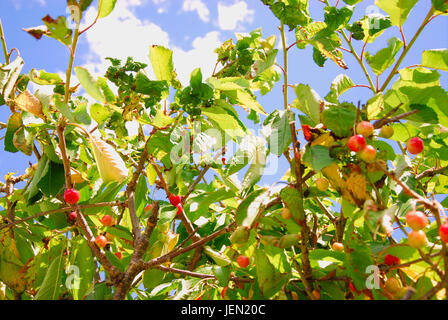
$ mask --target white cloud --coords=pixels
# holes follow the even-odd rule
[[[10,0],[14,6],[16,10],[21,10],[25,3],[27,7],[29,7],[35,4],[37,4],[42,7],[46,5],[46,0]]]
[[[118,1],[115,10],[107,17],[98,21],[96,25],[86,32],[86,38],[90,50],[86,57],[86,67],[96,74],[105,72],[107,67],[110,63],[104,59],[110,57],[126,60],[129,55],[136,61],[148,63],[149,45],[156,44],[164,46],[169,46],[169,35],[158,26],[150,21],[138,19],[131,9],[141,4],[140,0],[132,0],[130,1]],[[96,13],[96,9],[92,7],[87,11],[85,20],[87,24],[95,19]]]
[[[207,6],[200,0],[184,0],[182,10],[187,11],[196,11],[199,16],[200,19],[204,22],[209,22],[210,20],[210,12]]]
[[[157,13],[161,14],[167,12],[168,8],[170,4],[170,1],[166,0],[152,0],[153,3],[157,6],[158,6]]]
[[[220,34],[218,31],[208,32],[204,37],[197,37],[193,42],[193,49],[186,51],[179,48],[174,48],[173,55],[174,63],[179,76],[179,80],[186,85],[189,81],[190,75],[193,70],[198,67],[201,68],[204,79],[212,75],[213,69],[217,60],[217,55],[214,51],[221,43],[219,38]]]
[[[252,23],[254,18],[254,10],[249,9],[247,3],[244,1],[239,1],[231,5],[227,5],[221,2],[218,3],[218,20],[219,26],[221,30],[234,30],[241,27],[240,22]]]
[[[205,36],[195,38],[192,43],[192,48],[186,50],[174,45],[170,45],[170,35],[159,26],[150,21],[137,18],[133,11],[142,1],[138,0],[122,1],[117,2],[115,10],[107,17],[98,21],[96,25],[86,32],[86,40],[90,50],[84,57],[83,66],[90,70],[95,76],[103,75],[110,64],[105,58],[110,57],[124,60],[130,55],[137,61],[149,64],[149,47],[154,44],[160,45],[170,48],[173,52],[174,64],[180,80],[184,85],[189,83],[190,74],[197,66],[202,68],[204,79],[212,74],[217,57],[216,53],[212,52],[221,44],[219,31],[208,32]],[[86,13],[85,25],[80,28],[82,29],[95,19],[96,9],[92,7]],[[148,75],[153,78],[152,68],[148,68]],[[155,2],[164,0],[151,0]]]

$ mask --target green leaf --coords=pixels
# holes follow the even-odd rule
[[[169,94],[169,87],[167,81],[152,81],[141,71],[139,71],[136,76],[135,79],[136,92],[139,93],[151,96],[154,99],[155,103],[159,102],[162,98],[164,96]]]
[[[354,222],[353,220],[348,224],[344,239],[344,244],[346,255],[344,265],[347,275],[352,278],[354,284],[357,290],[361,290],[366,289],[366,281],[369,274],[367,274],[368,267],[373,265],[372,253],[370,247],[365,243],[363,241],[355,231]]]
[[[49,266],[44,279],[40,288],[35,297],[36,300],[58,300],[60,292],[60,288],[62,279],[62,273],[64,269],[64,255],[63,257],[64,249],[61,243],[57,249],[57,255],[53,258],[51,263]]]
[[[32,69],[28,74],[29,77],[31,81],[37,84],[42,85],[53,85],[60,84],[63,82],[59,75],[60,74],[53,73],[49,73],[43,70],[37,71],[36,69]]]
[[[148,164],[147,169],[146,167],[146,172],[148,180],[149,185],[152,186],[153,186],[157,178],[157,172],[152,164]]]
[[[343,1],[349,5],[353,5],[358,3],[362,1],[363,0],[345,0]]]
[[[255,264],[256,268],[257,280],[261,293],[264,298],[268,299],[280,290],[281,287],[288,278],[288,275],[284,275],[278,272],[276,268],[272,264],[262,249],[255,249]]]
[[[20,73],[24,65],[23,59],[18,55],[15,60],[9,64],[0,66],[0,90],[1,94],[0,97],[3,96],[3,101],[7,101],[20,75]]]
[[[267,115],[263,108],[257,101],[254,97],[247,92],[243,90],[235,90],[231,91],[226,91],[225,94],[227,96],[235,102],[232,104],[238,104],[242,106],[242,107],[246,107],[253,110],[258,113],[265,115]]]
[[[228,257],[213,249],[209,246],[204,246],[204,251],[208,256],[214,260],[217,265],[223,267],[227,266],[231,264],[231,260]]]
[[[80,0],[79,3],[79,5],[81,9],[81,11],[83,11],[87,10],[87,9],[91,4],[93,0]]]
[[[162,128],[166,127],[171,124],[175,121],[175,119],[170,117],[167,115],[165,115],[162,109],[158,109],[156,115],[152,121],[153,126],[154,126],[158,128]]]
[[[278,51],[279,50],[275,49],[267,52],[265,58],[262,60],[258,60],[255,62],[253,67],[257,76],[261,74],[265,71],[269,69],[274,65]]]
[[[407,19],[411,10],[418,1],[419,0],[375,0],[375,4],[387,13],[390,17],[392,24],[399,27],[402,26]]]
[[[308,5],[308,0],[301,0],[285,1],[281,0],[277,1],[266,0],[262,0],[264,4],[269,6],[274,15],[292,30],[299,26],[307,26],[311,19],[309,12]]]
[[[266,132],[266,138],[269,144],[269,151],[274,154],[280,156],[285,152],[292,140],[291,135],[291,130],[290,123],[294,121],[294,114],[291,110],[283,111],[276,110],[268,116],[264,123],[263,132]]]
[[[92,252],[85,239],[80,236],[76,236],[72,241],[72,247],[73,245],[72,253],[70,259],[72,266],[77,266],[79,274],[75,273],[78,271],[75,269],[69,269],[69,277],[72,270],[73,275],[73,279],[71,291],[75,300],[82,300],[88,291],[93,285],[94,276],[96,268],[96,265],[92,255]]]
[[[228,267],[213,266],[213,273],[218,281],[218,285],[224,287],[228,284],[231,274],[231,269]]]
[[[58,110],[60,112],[72,123],[76,123],[77,122],[73,113],[68,104],[64,102],[60,96],[58,95],[54,95],[53,97],[53,101],[55,105],[55,106]]]
[[[77,76],[82,86],[89,95],[98,101],[102,103],[106,103],[106,100],[102,92],[101,93],[100,87],[97,82],[93,77],[88,70],[82,67],[75,67],[74,69]]]
[[[166,274],[164,271],[156,269],[147,269],[143,274],[143,284],[147,290],[151,290],[153,289],[164,282],[165,274]]]
[[[251,191],[253,186],[259,181],[263,174],[266,164],[267,160],[266,149],[264,146],[257,146],[253,160],[251,165],[246,173],[241,186],[241,196],[243,197],[247,195]]]
[[[50,160],[47,163],[41,174],[41,178],[37,184],[39,188],[43,193],[45,195],[49,197],[56,196],[62,189],[65,183],[65,176],[64,167],[61,163],[56,163]]]
[[[145,176],[141,175],[138,180],[138,181],[135,193],[135,205],[136,211],[139,216],[143,214],[145,212],[145,208],[148,203],[147,202],[147,198],[146,196],[148,192],[148,189]]]
[[[384,98],[383,93],[378,93],[368,100],[367,105],[367,115],[369,119],[375,119],[378,115],[382,113],[384,108]]]
[[[215,90],[228,91],[247,89],[250,87],[250,83],[246,79],[238,77],[229,77],[223,78],[217,79],[219,78],[210,77],[212,78],[207,79],[207,83],[211,85]]]
[[[15,146],[14,143],[14,135],[19,129],[23,125],[22,121],[22,117],[21,113],[13,113],[9,118],[8,120],[7,129],[5,136],[4,146],[4,150],[8,152],[15,153],[19,151]]]
[[[310,45],[309,41],[307,41],[311,39],[321,31],[327,28],[327,24],[325,22],[319,21],[314,21],[305,26],[301,28],[297,28],[296,30],[296,34],[297,46],[299,49],[304,49],[309,43]]]
[[[110,104],[114,104],[116,102],[116,98],[113,92],[108,85],[107,80],[106,78],[99,77],[97,82],[105,98],[106,102]]]
[[[304,221],[305,219],[304,213],[301,196],[297,189],[296,189],[292,187],[286,187],[281,190],[280,195],[287,208],[289,209],[295,221]]]
[[[150,49],[150,60],[157,80],[161,81],[165,80],[166,81],[171,81],[174,68],[172,58],[173,52],[165,47],[156,45],[152,45]]]
[[[298,98],[293,102],[293,106],[301,111],[310,117],[313,122],[314,126],[320,123],[321,104],[323,101],[321,98],[309,85],[299,84],[294,87],[295,92]]]
[[[388,43],[388,47],[380,50],[373,56],[368,52],[364,55],[366,56],[366,60],[376,75],[380,75],[395,62],[395,56],[403,46],[403,42],[394,36],[393,38],[389,39]]]
[[[259,189],[254,191],[247,196],[240,204],[237,209],[236,214],[236,221],[238,226],[250,227],[258,214],[258,210],[261,204],[257,199],[267,191],[264,189]]]
[[[232,107],[228,104],[222,100],[218,100],[212,107],[202,109],[202,114],[208,118],[214,125],[220,129],[226,134],[232,137],[232,138],[245,136],[247,130],[245,126],[238,117],[238,116]]]
[[[348,76],[344,74],[339,74],[333,81],[331,85],[331,88],[329,94],[324,98],[329,102],[336,103],[340,103],[338,101],[339,96],[354,86],[354,84],[352,80]]]
[[[15,147],[26,155],[31,156],[32,154],[34,143],[35,138],[37,134],[38,133],[34,130],[30,129],[25,130],[25,127],[22,127],[16,131],[14,135],[13,142]]]
[[[334,31],[338,30],[343,27],[348,23],[351,18],[353,14],[353,7],[343,7],[339,9],[335,7],[329,6],[328,5],[325,9],[325,21],[327,25],[328,30]]]
[[[68,46],[72,43],[72,30],[67,27],[67,22],[65,16],[60,16],[54,20],[50,15],[46,15],[42,20],[47,28],[45,35],[55,39]]]
[[[201,86],[202,82],[202,73],[200,68],[196,68],[195,71],[194,69],[190,75],[190,84],[192,88],[198,88]]]
[[[356,116],[357,110],[353,105],[346,103],[336,106],[331,106],[322,113],[322,122],[328,129],[332,130],[335,135],[339,137],[347,137],[351,134],[351,130],[353,127],[356,120]]]
[[[360,40],[364,42],[370,43],[374,42],[377,38],[383,34],[386,29],[392,26],[392,24],[389,16],[386,16],[379,13],[373,13],[365,16],[358,21],[353,23],[354,24],[347,29],[352,32],[352,37],[357,40]]]
[[[98,7],[98,16],[99,18],[103,18],[109,15],[113,10],[117,1],[118,0],[99,0]]]
[[[447,15],[448,13],[448,1],[446,0],[432,0],[432,2],[433,6],[436,11],[437,12],[441,13],[445,15]]]
[[[93,119],[94,120],[100,125],[101,125],[107,120],[110,118],[113,112],[110,108],[106,106],[101,104],[96,103],[90,106],[90,114]]]
[[[311,147],[308,144],[305,153],[303,157],[303,161],[310,164],[315,171],[319,171],[327,167],[332,164],[333,164],[334,160],[330,155],[330,151],[328,147],[318,145]]]
[[[43,176],[44,171],[49,161],[50,161],[46,155],[44,153],[38,163],[38,165],[30,184],[25,194],[27,200],[29,205],[31,205],[33,201],[38,194],[39,192],[38,184],[42,178]]]
[[[440,69],[438,70],[448,71],[448,49],[434,49],[430,50],[427,50],[423,52],[422,57],[422,65],[429,68]]]
[[[91,118],[87,110],[87,105],[88,105],[87,101],[83,101],[85,102],[76,102],[77,106],[75,110],[73,111],[73,115],[75,118],[77,123],[81,123],[86,125],[90,125],[91,123]]]

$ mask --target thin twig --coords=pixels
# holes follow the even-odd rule
[[[58,213],[74,211],[71,207],[65,207],[63,208],[57,209],[49,211],[39,213],[29,217],[23,218],[25,219],[18,220],[12,223],[5,224],[0,226],[0,230],[14,226],[43,216],[50,215]],[[101,203],[92,204],[84,205],[80,205],[79,208],[80,210],[92,208],[107,207],[127,206],[127,202],[105,202]]]

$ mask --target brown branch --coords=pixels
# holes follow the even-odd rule
[[[139,220],[137,216],[135,204],[135,195],[134,191],[130,191],[130,193],[128,197],[128,209],[130,216],[131,220],[132,230],[134,238],[134,241],[137,241],[140,235]]]
[[[448,277],[441,281],[434,287],[419,299],[423,300],[427,300],[431,299],[434,295],[445,287],[446,287],[446,283],[448,282]]]
[[[427,170],[416,176],[416,179],[419,180],[424,179],[422,178],[437,176],[435,175],[441,174],[448,170],[448,166],[440,168],[432,168]]]
[[[374,128],[377,129],[378,129],[390,123],[398,122],[401,120],[410,116],[418,113],[420,111],[418,110],[412,110],[412,111],[402,114],[392,118],[386,119],[382,118],[384,119],[379,120],[374,123]]]
[[[157,269],[167,272],[175,273],[187,276],[203,279],[215,279],[217,278],[213,275],[206,274],[195,272],[189,271],[175,268],[163,266],[164,265],[160,265],[155,267]],[[230,277],[230,281],[232,281],[238,283],[253,283],[255,279],[246,278],[234,277]]]
[[[116,290],[113,299],[116,300],[123,300],[127,294],[130,290],[134,281],[135,277],[142,271],[141,264],[142,259],[149,246],[149,240],[154,229],[155,229],[158,219],[158,217],[160,206],[158,201],[154,203],[154,207],[152,208],[150,217],[148,219],[146,229],[142,236],[138,235],[136,236],[136,240],[134,248],[134,252],[128,267],[121,280],[118,284],[117,282]]]
[[[0,230],[17,225],[36,218],[43,216],[50,215],[63,212],[69,212],[73,211],[73,207],[65,207],[63,208],[57,209],[39,213],[29,217],[23,218],[25,219],[18,220],[12,223],[5,224],[0,226]],[[79,210],[91,208],[106,207],[127,206],[127,202],[103,202],[105,203],[100,203],[84,205],[79,206]]]
[[[231,231],[234,226],[234,222],[223,229],[219,230],[212,234],[199,240],[188,246],[183,248],[178,247],[174,249],[170,252],[162,256],[155,258],[150,261],[146,262],[141,262],[141,267],[145,270],[164,263],[182,254],[197,248],[198,247],[202,246],[220,236]]]

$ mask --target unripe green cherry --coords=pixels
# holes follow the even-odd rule
[[[383,126],[381,129],[380,133],[380,137],[388,139],[392,137],[394,134],[394,129],[392,127],[388,126]]]

